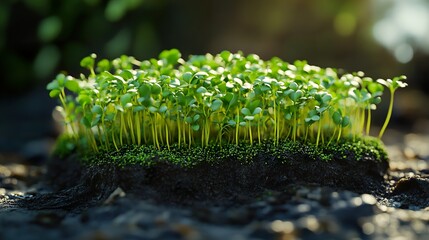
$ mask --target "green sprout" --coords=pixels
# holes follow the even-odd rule
[[[47,87],[50,97],[59,99],[60,104],[57,108],[63,116],[65,129],[63,139],[67,139],[72,144],[82,151],[119,150],[123,145],[152,146],[158,150],[174,146],[184,148],[217,146],[246,144],[251,146],[269,141],[276,146],[281,142],[287,141],[311,144],[316,146],[337,143],[344,139],[350,138],[355,139],[369,134],[371,122],[371,113],[380,102],[384,87],[388,87],[392,95],[386,120],[379,134],[380,139],[386,128],[392,113],[394,91],[398,88],[407,86],[402,81],[405,77],[397,77],[392,80],[372,80],[361,72],[350,74],[339,75],[335,69],[313,66],[304,61],[288,63],[276,58],[265,61],[254,54],[245,56],[241,52],[235,53],[224,51],[216,55],[194,55],[185,60],[177,49],[163,51],[158,58],[141,61],[126,55],[112,60],[102,59],[98,61],[95,54],[85,57],[79,64],[89,71],[89,75],[81,74],[78,78],[59,74]]]
[[[391,117],[393,109],[394,95],[395,91],[399,88],[403,88],[407,86],[407,83],[403,82],[403,80],[406,80],[406,76],[403,75],[398,77],[394,77],[393,80],[389,79],[386,80],[382,79],[378,79],[377,82],[385,86],[389,89],[390,93],[390,99],[389,106],[386,118],[384,123],[381,129],[379,134],[379,138],[381,139],[386,129]]]

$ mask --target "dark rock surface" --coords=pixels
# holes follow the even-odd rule
[[[362,186],[348,189],[340,181],[332,182],[320,179],[323,185],[296,181],[290,176],[289,180],[269,185],[255,185],[258,191],[250,191],[252,195],[246,195],[249,191],[224,192],[216,193],[219,189],[209,184],[195,185],[190,178],[175,179],[159,177],[164,168],[151,172],[139,172],[111,167],[83,169],[76,165],[57,161],[49,167],[62,171],[51,171],[44,166],[29,165],[18,161],[0,161],[0,239],[429,239],[429,224],[428,167],[429,161],[422,152],[413,155],[410,149],[417,153],[418,145],[408,146],[410,137],[398,134],[398,141],[387,146],[391,161],[389,171],[378,186],[365,185],[369,179],[362,179]],[[237,184],[237,178],[228,178],[228,174],[222,174],[222,183],[226,186]],[[255,184],[264,180],[250,173],[245,174],[249,179],[248,183]],[[203,172],[198,178],[210,178],[213,173]],[[203,188],[202,195],[195,194],[195,187]],[[270,172],[258,165],[255,170],[267,171],[269,177]],[[153,188],[144,188],[147,183],[152,183]],[[419,147],[427,147],[423,142]],[[0,157],[10,159],[10,155]],[[184,199],[172,199],[180,196]],[[167,171],[178,171],[172,168]],[[44,181],[39,180],[45,175]],[[161,187],[155,187],[157,182]]]

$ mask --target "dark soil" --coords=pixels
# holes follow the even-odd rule
[[[258,155],[252,162],[244,163],[234,159],[227,159],[213,163],[201,162],[193,166],[185,167],[166,161],[160,161],[150,166],[133,165],[122,167],[112,164],[85,166],[80,164],[75,155],[64,160],[56,158],[49,166],[46,180],[54,189],[53,193],[39,195],[17,202],[20,206],[35,209],[60,209],[75,210],[90,206],[106,199],[113,190],[119,187],[126,192],[144,199],[152,199],[157,202],[166,204],[193,205],[198,204],[233,205],[247,203],[263,195],[266,190],[282,191],[292,184],[314,184],[342,189],[360,193],[371,193],[382,192],[387,187],[384,183],[384,176],[388,168],[388,163],[386,159],[381,160],[368,157],[360,161],[340,159],[335,158],[331,161],[322,161],[318,159],[310,159],[304,154],[297,154],[293,157],[288,156],[288,161],[284,162],[267,155]]]

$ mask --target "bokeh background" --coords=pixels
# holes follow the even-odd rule
[[[56,134],[51,114],[56,102],[49,98],[44,86],[61,70],[76,76],[82,70],[79,66],[80,59],[94,52],[100,57],[115,58],[123,54],[132,55],[139,59],[155,57],[164,49],[178,48],[184,57],[190,54],[216,53],[225,50],[256,53],[266,60],[276,55],[287,61],[306,60],[315,66],[340,68],[352,72],[361,70],[373,78],[389,78],[404,74],[408,76],[409,89],[399,91],[392,125],[412,131],[429,131],[427,127],[429,82],[429,0],[320,0],[314,1],[286,0],[107,0],[0,0],[0,157],[16,152],[28,159],[36,160],[46,152]],[[386,114],[383,105],[380,110],[381,115]]]

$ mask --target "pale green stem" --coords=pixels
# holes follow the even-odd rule
[[[390,89],[390,94],[391,92],[390,98],[390,102],[386,118],[384,123],[379,133],[379,134],[378,138],[381,139],[386,129],[391,117],[393,108],[394,94],[394,92],[395,90]]]

